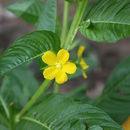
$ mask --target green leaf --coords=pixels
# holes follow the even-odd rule
[[[103,130],[103,128],[99,126],[94,125],[94,126],[91,127],[87,130]]]
[[[57,18],[55,18],[56,16],[56,0],[53,0],[53,2],[49,2],[52,0],[49,0],[45,6],[45,10],[44,7],[44,3],[39,0],[22,0],[22,1],[14,3],[8,6],[7,7],[8,10],[17,16],[23,19],[27,22],[36,25],[34,26],[39,26],[39,30],[46,28],[44,29],[49,30],[50,30],[54,31],[54,28],[59,37],[61,33],[60,21],[57,15]],[[49,16],[51,13],[51,17]],[[44,18],[47,17],[47,19]],[[47,26],[44,25],[48,24],[47,25]],[[49,9],[48,7],[49,5]],[[44,20],[44,24],[43,22]],[[53,20],[55,21],[52,21]],[[37,23],[38,22],[40,23]]]
[[[65,0],[72,3],[77,2],[83,1],[81,0]]]
[[[30,130],[75,130],[86,130],[87,128],[92,126],[95,125],[101,126],[104,130],[122,130],[120,126],[115,122],[104,112],[98,108],[92,106],[85,103],[77,102],[69,98],[65,97],[62,95],[55,95],[49,94],[42,99],[41,98],[41,102],[38,103],[22,118],[25,121],[22,121],[19,125],[17,129]]]
[[[0,75],[12,70],[13,69],[23,64],[24,63],[28,62],[32,60],[42,56],[44,53],[45,52],[49,50],[58,51],[60,47],[60,42],[59,37],[55,34],[51,32],[47,31],[37,31],[32,33],[31,33],[24,36],[17,40],[13,45],[8,48],[0,58]]]
[[[130,57],[126,58],[121,64],[118,65],[108,80],[105,86],[105,88],[102,95],[101,96],[97,101],[96,103],[98,107],[99,107],[105,111],[109,114],[110,114],[113,119],[119,123],[122,124],[127,118],[130,114]]]
[[[33,74],[29,69],[28,67],[22,66],[23,67],[18,67],[18,68],[13,70],[13,71],[4,77],[0,90],[0,94],[3,98],[3,99],[8,105],[12,102],[14,102],[16,107],[20,108],[24,106],[32,96],[37,89],[39,85]]]
[[[86,93],[88,89],[88,86],[85,82],[84,84],[77,86],[76,85],[74,89],[73,89],[69,92],[68,92],[66,96],[72,98],[74,98],[75,101],[78,101],[86,103],[91,104],[91,100],[92,101],[87,95],[86,97]]]
[[[32,24],[35,24],[37,21],[44,7],[43,1],[42,3],[41,0],[25,0],[27,1],[23,0],[25,1],[20,1],[12,4],[8,6],[7,5],[7,9],[17,16]]]
[[[84,97],[82,98],[86,97],[86,93],[87,89],[88,88],[86,84],[82,84],[84,85],[76,86],[77,87],[71,90],[71,91],[67,93],[67,97],[80,98]]]
[[[0,125],[0,130],[10,130],[1,124]]]
[[[122,39],[128,38],[130,35],[130,16],[129,18],[130,10],[130,1],[128,0],[95,0],[92,4],[88,9],[84,20],[81,25],[80,28],[81,33],[86,37],[91,40],[101,42],[105,42],[112,43]]]
[[[37,30],[46,30],[50,31],[55,32],[56,22],[56,14],[57,16],[56,11],[56,2],[57,4],[56,0],[48,0],[47,3],[46,3],[44,8],[40,16],[36,25],[37,26]]]

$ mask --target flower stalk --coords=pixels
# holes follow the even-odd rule
[[[69,9],[69,2],[65,1],[64,4],[64,9],[63,22],[63,27],[61,37],[61,48],[63,48],[66,36],[67,35],[68,23]]]
[[[70,28],[70,31],[69,32],[65,43],[64,46],[65,50],[66,48],[68,51],[71,46],[72,42],[76,35],[78,30],[78,28],[80,24],[82,19],[88,3],[88,0],[83,0],[79,2],[78,5],[78,6],[74,19]]]
[[[59,86],[60,88],[59,83],[58,85],[55,81],[54,86],[54,92],[56,95],[59,91]]]
[[[25,107],[26,108],[22,108],[24,109],[16,116],[16,122],[19,122],[19,120],[30,108],[34,105],[37,100],[49,86],[50,86],[51,82],[50,80],[45,80],[39,88],[35,93],[31,99],[27,104]]]

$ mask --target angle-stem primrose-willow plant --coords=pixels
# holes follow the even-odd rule
[[[64,0],[63,23],[61,27],[57,11],[57,0],[47,0],[45,3],[40,0],[21,0],[6,7],[7,9],[27,22],[35,26],[35,31],[23,36],[17,40],[4,52],[0,58],[0,75],[3,79],[0,89],[0,130],[76,130],[122,130],[121,124],[125,130],[129,129],[128,123],[122,123],[127,119],[130,114],[130,57],[126,58],[122,63],[118,65],[106,83],[103,92],[97,99],[93,100],[86,96],[86,89],[83,84],[76,87],[79,88],[65,95],[59,94],[60,85],[81,75],[86,79],[87,78],[86,71],[95,68],[96,63],[91,56],[85,57],[83,54],[85,50],[85,46],[81,45],[83,42],[80,38],[76,37],[77,33],[80,31],[83,36],[92,41],[108,43],[114,43],[122,39],[127,39],[130,35],[130,0],[87,0]],[[45,79],[39,88],[37,88],[38,82],[30,72],[25,64],[33,60],[35,59],[39,66],[39,68]],[[70,15],[70,9],[72,4],[75,4],[76,9],[71,23],[69,17]],[[49,94],[45,91],[52,85],[54,86],[54,92]],[[79,48],[75,56],[71,56],[70,54],[75,47]],[[55,82],[51,82],[54,78]]]

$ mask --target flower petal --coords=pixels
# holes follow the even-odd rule
[[[89,67],[88,66],[83,58],[81,58],[80,65],[82,66],[83,70],[85,70]]]
[[[66,50],[62,49],[58,52],[57,57],[59,62],[63,64],[65,64],[69,59],[69,52]]]
[[[54,65],[57,61],[57,59],[56,54],[51,51],[47,51],[47,53],[46,51],[42,57],[43,62],[44,62],[49,65]]]
[[[130,115],[127,120],[123,123],[122,128],[123,126],[124,130],[130,130]]]
[[[75,64],[71,62],[68,62],[64,64],[62,70],[67,73],[70,74],[76,73],[75,72],[77,68]]]
[[[85,49],[85,47],[84,46],[80,46],[78,50],[77,56],[80,58],[80,56],[81,58]]]
[[[58,72],[58,70],[53,66],[51,67],[49,67],[44,70],[43,74],[45,79],[52,80],[55,78]]]
[[[56,81],[58,84],[62,84],[66,82],[68,79],[67,74],[63,71],[62,70],[58,72],[56,76]]]
[[[85,71],[83,69],[82,72],[83,76],[86,80],[87,78],[87,76]]]

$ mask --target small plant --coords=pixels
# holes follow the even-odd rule
[[[27,22],[34,25],[35,31],[21,37],[17,40],[4,52],[0,58],[0,75],[3,80],[0,89],[0,130],[75,130],[123,130],[121,126],[130,114],[130,57],[127,58],[117,66],[106,83],[101,96],[96,99],[91,99],[85,95],[86,88],[82,85],[78,87],[79,88],[65,95],[61,94],[58,94],[60,85],[75,77],[82,75],[85,79],[87,78],[86,71],[90,69],[93,63],[87,61],[88,57],[83,57],[84,48],[82,40],[76,37],[77,32],[80,31],[82,35],[90,40],[98,42],[103,42],[107,44],[111,44],[116,42],[119,40],[128,38],[130,35],[130,0],[95,0],[91,1],[85,0],[64,0],[63,24],[61,28],[57,12],[58,11],[56,6],[57,2],[56,0],[48,0],[45,2],[38,0],[22,0],[8,6],[7,9]],[[41,85],[37,88],[38,84],[39,84],[30,71],[27,64],[33,60],[35,59],[39,66],[39,68],[45,79]],[[76,4],[77,8],[70,27],[69,26],[69,9],[71,8],[71,4]],[[71,57],[70,52],[76,47],[80,47],[76,55]],[[55,92],[47,93],[46,91],[52,83]],[[127,120],[123,126],[126,130],[130,129],[130,126]]]

